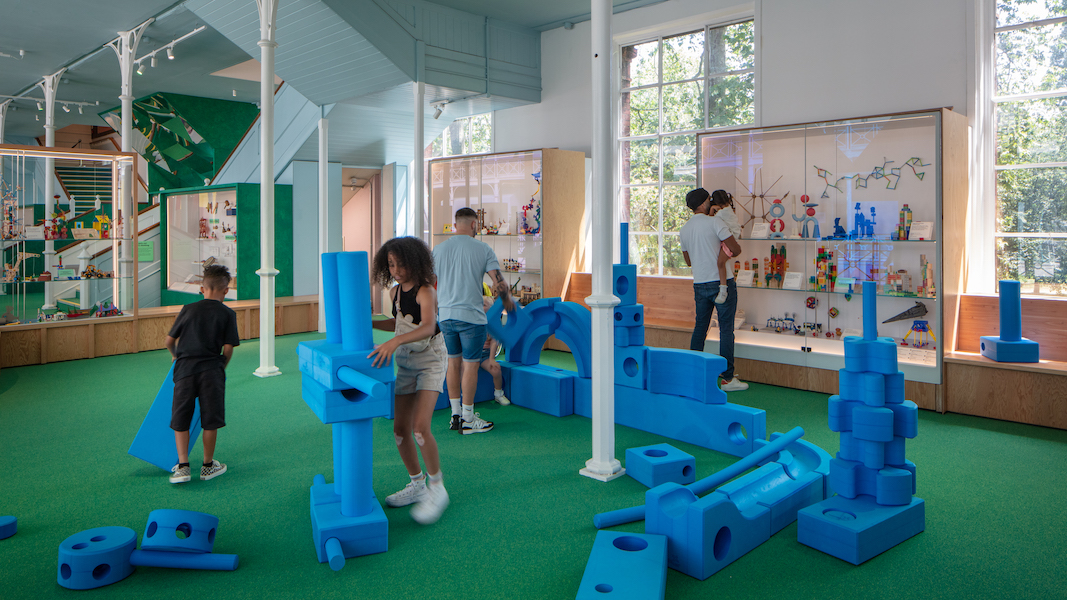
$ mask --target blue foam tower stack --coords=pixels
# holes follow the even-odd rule
[[[980,350],[983,356],[999,362],[1017,362],[1034,363],[1039,362],[1039,343],[1021,337],[1021,296],[1020,281],[1002,280],[999,283],[999,312],[1000,336],[980,336],[981,343]]]
[[[375,368],[367,357],[373,350],[368,262],[367,252],[323,253],[322,260],[324,301],[327,339],[299,343],[298,350],[303,399],[322,422],[333,426],[334,482],[327,484],[323,475],[315,475],[311,489],[311,518],[316,552],[320,562],[328,562],[335,571],[344,567],[345,559],[388,550],[388,522],[372,488],[372,418],[390,415],[395,377],[392,367]]]
[[[799,542],[858,565],[921,532],[925,529],[925,503],[915,496],[916,466],[905,458],[905,439],[916,437],[918,424],[917,405],[904,399],[904,375],[898,370],[896,345],[893,338],[877,338],[876,291],[875,282],[863,282],[863,337],[849,336],[844,339],[846,367],[840,371],[839,394],[829,398],[829,424],[832,431],[840,432],[840,451],[830,464],[828,485],[837,495],[800,511],[797,516]]]

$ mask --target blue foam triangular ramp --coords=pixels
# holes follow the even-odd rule
[[[178,463],[173,431],[170,427],[174,387],[173,374],[174,367],[173,363],[144,420],[127,453],[167,471]],[[194,446],[200,432],[199,402],[197,402],[190,427],[189,450]]]

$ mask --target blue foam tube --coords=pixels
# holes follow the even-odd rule
[[[1021,285],[1019,281],[1009,280],[1000,280],[999,285],[999,315],[1000,327],[999,336],[1002,341],[1013,342],[1021,341]]]
[[[629,222],[625,222],[620,224],[620,264],[628,264],[629,262],[628,252],[629,246]]]
[[[345,559],[340,542],[335,538],[329,538],[325,544],[325,550],[331,570],[339,571],[344,567]]]
[[[343,479],[341,472],[342,466],[342,456],[341,443],[342,435],[340,422],[332,424],[332,441],[334,461],[334,466],[333,479],[335,485]],[[340,490],[335,488],[335,493],[339,494]]]
[[[340,299],[338,287],[338,274],[337,259],[338,253],[324,253],[321,258],[322,270],[322,279],[327,343],[340,344],[342,340],[341,329],[341,314]]]
[[[193,553],[139,550],[133,550],[130,559],[130,563],[136,566],[207,570],[232,571],[237,568],[239,560],[238,555],[230,554],[201,553]]]
[[[345,308],[341,312],[342,345],[346,352],[373,348],[368,254],[367,252],[345,252],[338,255],[338,277],[339,297]]]
[[[374,499],[372,488],[372,422],[369,418],[353,421],[345,421],[341,423],[341,480],[335,480],[335,492],[341,495],[341,513],[346,516],[353,517],[366,515],[372,511]],[[335,462],[339,458],[335,456]]]
[[[313,478],[313,485],[321,485],[325,484],[325,479],[323,475],[321,474],[316,474]]]
[[[699,496],[721,485],[779,453],[789,445],[803,436],[804,432],[802,428],[798,426],[745,457],[712,475],[685,486],[695,494]],[[599,529],[637,521],[645,519],[645,506],[639,506],[601,513],[594,516],[594,526]]]
[[[863,339],[869,341],[877,340],[878,335],[877,308],[877,284],[873,281],[864,281],[862,290],[863,300]]]
[[[340,367],[337,372],[337,378],[351,387],[372,397],[384,397],[387,391],[387,385],[350,367]]]

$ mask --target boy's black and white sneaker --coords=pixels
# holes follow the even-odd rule
[[[461,416],[457,414],[453,414],[451,418],[449,430],[452,431],[459,431],[460,429]]]
[[[464,435],[491,431],[494,427],[494,423],[480,418],[479,413],[474,413],[474,417],[472,421],[462,421],[461,428],[461,433]]]
[[[201,469],[200,480],[210,480],[226,472],[227,466],[217,460],[213,460],[211,465],[203,465]]]
[[[169,478],[170,483],[175,484],[188,482],[192,479],[189,465],[181,466],[176,464],[171,470],[172,475]]]

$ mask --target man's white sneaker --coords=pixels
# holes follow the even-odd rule
[[[461,420],[461,434],[466,435],[491,431],[494,426],[493,422],[487,421],[481,418],[480,417],[479,413],[474,413],[474,417],[473,421],[465,421]]]
[[[721,390],[726,392],[735,391],[743,391],[748,389],[748,384],[742,381],[736,377],[731,380],[723,383],[720,388]]]
[[[448,506],[450,502],[448,494],[443,484],[431,484],[426,487],[426,491],[422,498],[411,511],[412,518],[417,522],[423,525],[427,525],[435,523],[441,516],[444,511]]]

